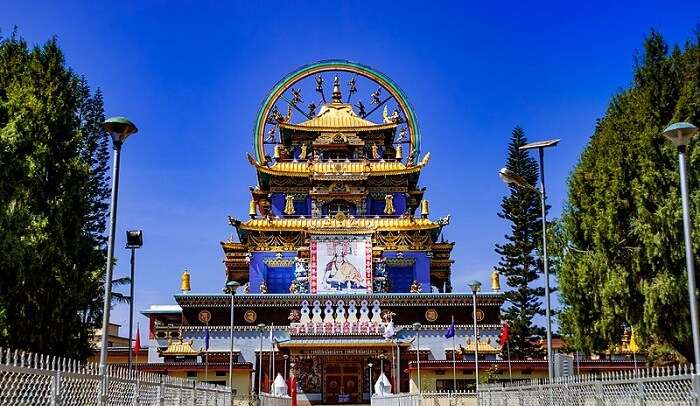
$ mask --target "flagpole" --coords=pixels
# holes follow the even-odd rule
[[[208,378],[208,353],[209,341],[208,343],[209,338],[208,337],[206,338],[205,349],[205,372],[204,381],[207,382]],[[206,326],[206,330],[207,337],[209,333],[209,322],[207,319]]]
[[[509,379],[512,384],[512,373],[511,362],[511,358],[509,344],[509,339],[507,342],[507,351],[508,361],[509,375]]]
[[[452,347],[453,379],[453,392],[457,392],[456,375],[456,357],[455,355],[456,351],[455,338],[456,332],[453,332],[452,337]],[[452,314],[452,326],[454,326],[454,317]]]

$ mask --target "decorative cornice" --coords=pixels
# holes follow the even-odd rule
[[[336,231],[340,230],[369,233],[379,231],[411,231],[436,229],[445,225],[449,224],[449,215],[436,221],[428,219],[411,217],[361,217],[357,218],[351,217],[337,218],[339,217],[311,218],[298,217],[294,218],[259,218],[242,221],[229,218],[229,223],[240,230],[255,231],[302,231],[310,233],[322,233],[326,231]]]
[[[370,301],[379,300],[381,306],[393,306],[397,307],[416,306],[463,306],[470,307],[472,303],[472,295],[465,293],[378,293],[365,295],[351,294],[239,294],[234,297],[234,307],[299,307],[303,301],[312,302],[316,300],[364,300]],[[179,294],[174,296],[178,304],[183,307],[198,307],[202,306],[221,307],[230,307],[230,295],[220,294],[189,294]],[[503,293],[478,293],[476,302],[481,306],[495,306],[500,307],[504,301]]]

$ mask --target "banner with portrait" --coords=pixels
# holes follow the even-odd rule
[[[310,244],[310,278],[311,293],[352,293],[363,294],[372,292],[372,257],[371,238],[363,236],[339,236],[321,236],[312,238]]]

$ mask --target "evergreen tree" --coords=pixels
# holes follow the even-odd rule
[[[0,38],[0,231],[0,346],[84,358],[90,353],[89,337],[92,330],[100,322],[101,312],[100,290],[105,264],[105,219],[107,211],[109,139],[99,125],[104,119],[101,93],[91,94],[86,82],[65,66],[64,57],[55,39],[40,47],[29,48],[25,41],[15,35],[5,39]]]
[[[540,196],[536,191],[511,185],[509,195],[503,198],[501,205],[502,211],[497,215],[511,223],[511,234],[504,236],[507,242],[501,245],[496,245],[496,252],[502,257],[496,269],[505,278],[508,289],[504,293],[507,304],[502,312],[502,318],[509,321],[511,337],[510,342],[511,357],[518,358],[543,355],[540,347],[532,344],[529,339],[534,335],[542,335],[544,330],[533,325],[533,317],[543,314],[541,299],[544,295],[544,288],[532,285],[538,279],[542,269],[536,250],[541,246],[542,224]],[[524,130],[517,126],[513,131],[508,148],[508,159],[505,167],[519,175],[530,184],[536,185],[538,180],[538,164],[527,152],[518,148],[527,143]]]
[[[592,136],[569,180],[568,204],[562,219],[562,232],[566,243],[558,276],[564,310],[560,318],[561,328],[574,348],[584,351],[601,351],[619,343],[626,326],[632,326],[639,339],[649,346],[669,346],[687,358],[692,355],[690,323],[680,198],[677,151],[661,134],[664,127],[675,121],[700,122],[700,51],[697,34],[694,42],[687,42],[683,51],[677,46],[671,53],[661,35],[653,31],[644,44],[644,55],[637,61],[632,85],[615,96]],[[700,246],[700,171],[700,152],[693,141],[689,148],[689,184],[694,225],[693,246],[697,253]]]

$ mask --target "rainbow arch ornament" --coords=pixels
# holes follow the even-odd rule
[[[405,94],[393,80],[378,70],[362,64],[345,60],[334,59],[332,60],[325,60],[303,66],[288,74],[274,85],[264,100],[260,107],[256,118],[253,135],[253,150],[255,160],[260,164],[265,163],[265,137],[266,121],[275,105],[294,84],[306,78],[325,72],[344,72],[353,73],[375,82],[391,95],[404,115],[408,132],[408,139],[410,147],[408,154],[413,151],[413,160],[407,164],[414,165],[418,162],[421,146],[421,137],[415,113]]]

